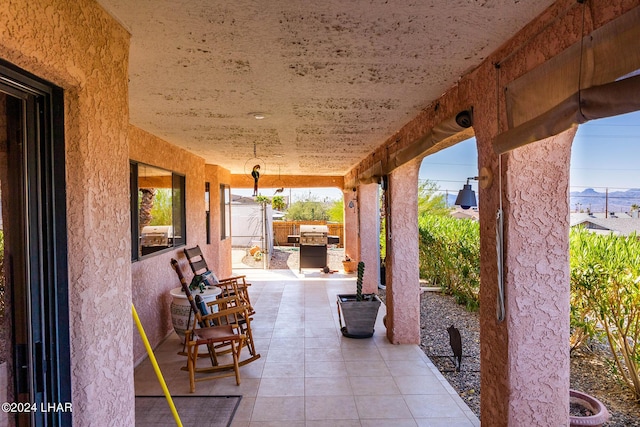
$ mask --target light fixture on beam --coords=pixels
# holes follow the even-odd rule
[[[478,180],[480,187],[484,189],[490,187],[492,180],[492,176],[490,171],[484,166],[480,171],[480,176],[472,177],[467,178],[466,184],[463,187],[459,192],[454,205],[459,205],[462,209],[466,210],[472,207],[476,207],[477,205],[476,196],[469,183],[469,180]]]

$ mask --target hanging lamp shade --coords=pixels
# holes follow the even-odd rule
[[[462,209],[466,210],[477,205],[475,192],[472,190],[471,186],[468,182],[464,185],[462,190],[460,190],[456,199],[455,205],[459,205]]]

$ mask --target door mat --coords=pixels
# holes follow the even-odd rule
[[[227,396],[215,396],[190,395],[186,396],[171,396],[183,426],[188,427],[194,426],[201,427],[229,427],[241,400],[242,396],[233,395]],[[165,396],[135,396],[135,413],[136,427],[172,427],[176,425],[173,415]]]

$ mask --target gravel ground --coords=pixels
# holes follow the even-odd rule
[[[420,346],[476,415],[480,417],[480,352],[479,313],[468,311],[451,297],[438,292],[423,292],[421,296],[421,342]],[[632,395],[612,376],[607,360],[610,353],[607,346],[599,343],[590,348],[573,352],[571,359],[570,387],[594,396],[603,402],[612,416],[606,427],[640,427],[640,402],[634,401]],[[270,265],[272,269],[298,269],[298,248],[280,247],[275,249]],[[447,328],[453,324],[461,333],[463,347],[462,372],[455,372]],[[345,252],[339,248],[328,248],[328,265],[333,270],[341,270]],[[249,266],[261,267],[262,263],[256,263],[248,256],[243,261]],[[380,289],[380,298],[385,301],[385,291]]]
[[[464,307],[456,303],[453,297],[437,292],[423,292],[421,296],[421,347],[476,415],[480,417],[480,387],[479,358],[480,352],[479,313],[467,311]],[[630,393],[611,374],[607,361],[609,354],[608,345],[598,344],[589,349],[574,352],[571,358],[570,387],[594,396],[604,403],[612,416],[606,427],[640,427],[640,403],[634,401]],[[463,344],[462,372],[455,372],[451,357],[452,353],[446,328],[453,325],[460,330]]]

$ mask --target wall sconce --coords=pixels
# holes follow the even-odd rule
[[[459,192],[454,205],[458,205],[465,210],[477,206],[476,196],[469,183],[469,180],[478,180],[481,188],[486,189],[492,184],[492,173],[484,166],[480,171],[480,176],[472,177],[467,178],[467,182]]]
[[[471,185],[469,184],[469,180],[477,178],[474,177],[467,178],[467,182],[459,192],[454,205],[459,205],[462,209],[466,210],[477,205],[476,197],[475,192],[471,189]]]
[[[357,189],[358,188],[354,187],[352,188],[353,196],[352,200],[349,201],[348,206],[349,208],[353,209],[355,206],[355,201],[357,201],[356,195]]]

